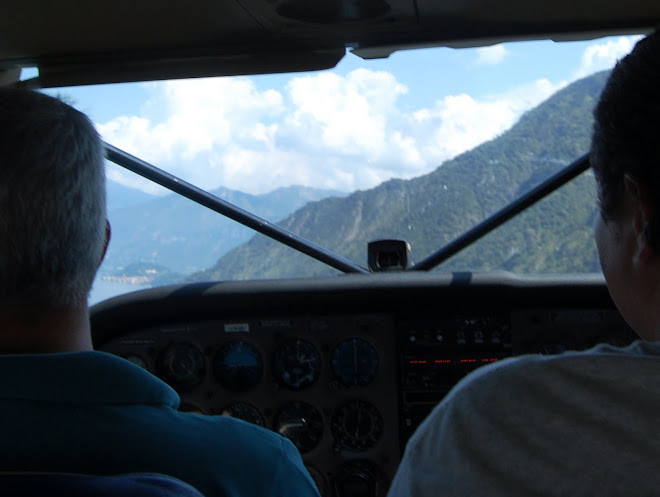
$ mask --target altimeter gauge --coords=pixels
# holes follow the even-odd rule
[[[361,452],[374,446],[380,439],[383,433],[383,419],[377,408],[373,405],[365,401],[355,400],[347,403],[337,410],[333,416],[331,424],[332,432],[336,442],[341,448],[356,452]]]
[[[321,358],[320,354],[316,348],[311,342],[300,339],[293,339],[285,342],[279,346],[272,356],[272,372],[277,383],[286,388],[293,390],[300,390],[308,387],[316,383],[320,375],[321,369]]]

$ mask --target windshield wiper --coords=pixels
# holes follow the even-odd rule
[[[338,255],[234,205],[216,196],[146,162],[108,143],[104,143],[108,160],[191,200],[264,235],[345,273],[369,273],[369,271],[353,262]]]
[[[432,269],[517,215],[555,191],[585,171],[590,167],[589,155],[585,154],[574,162],[561,170],[533,189],[476,226],[413,266],[408,270],[428,270]]]

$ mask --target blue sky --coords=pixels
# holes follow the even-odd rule
[[[429,172],[448,159],[504,132],[527,110],[576,79],[607,68],[632,48],[635,37],[621,37],[579,42],[523,42],[476,49],[427,49],[396,52],[386,59],[365,61],[350,53],[330,72],[95,86],[60,90],[81,110],[89,114],[106,140],[204,188],[224,187],[260,194],[281,186],[296,184],[349,191],[370,188],[392,177],[410,178]],[[150,184],[112,165],[108,170],[109,178],[125,185],[157,193]]]

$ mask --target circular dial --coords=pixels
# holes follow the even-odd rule
[[[205,373],[205,361],[202,352],[196,347],[189,343],[174,343],[165,348],[158,358],[157,364],[158,376],[174,388],[181,391],[190,391],[200,383]]]
[[[249,403],[240,402],[229,405],[222,410],[222,415],[228,416],[246,421],[259,426],[264,426],[265,422],[263,417],[257,408]]]
[[[372,462],[363,460],[349,462],[343,465],[334,480],[334,485],[335,495],[343,497],[379,497],[385,494],[387,488],[384,484],[382,474]]]
[[[294,339],[283,343],[274,353],[272,359],[272,371],[276,381],[282,386],[294,390],[300,390],[312,385],[318,380],[321,369],[321,357],[318,351],[311,342],[300,339]]]
[[[338,378],[341,383],[348,386],[353,385],[366,385],[372,382],[376,376],[379,365],[379,356],[377,350],[369,341],[357,337],[353,337],[340,342],[334,349],[332,355],[331,364],[334,375]]]
[[[323,420],[320,412],[310,404],[302,402],[293,402],[284,406],[276,415],[274,421],[274,431],[291,440],[301,453],[309,452],[317,446],[323,434]]]
[[[263,360],[257,348],[253,345],[247,342],[240,340],[235,340],[225,343],[217,352],[214,359],[214,373],[219,382],[228,389],[232,391],[246,391],[258,385],[263,375]]]
[[[374,446],[383,434],[383,421],[382,417],[375,406],[367,402],[359,400],[355,400],[346,404],[337,410],[332,419],[331,429],[337,443],[341,447],[352,451],[359,452],[366,450]]]

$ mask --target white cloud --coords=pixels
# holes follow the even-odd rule
[[[496,65],[503,61],[509,54],[508,50],[502,45],[495,45],[491,46],[478,48],[476,50],[477,55],[476,64],[481,65]]]
[[[578,79],[587,76],[596,72],[612,68],[618,60],[630,52],[636,43],[643,36],[628,36],[611,39],[604,43],[596,43],[588,46],[583,53],[580,66],[573,79]]]
[[[407,88],[401,84],[390,73],[358,69],[343,77],[331,73],[295,78],[287,86],[293,105],[293,111],[285,121],[292,131],[305,138],[314,138],[313,147],[324,146],[343,154],[376,155],[382,150],[387,139],[386,130],[387,121],[395,111],[395,103],[398,96],[407,93]],[[320,145],[316,140],[321,137]]]
[[[519,85],[511,88],[504,93],[495,96],[494,98],[509,101],[514,113],[518,118],[524,112],[538,105],[556,92],[568,85],[568,81],[561,81],[553,83],[545,77],[532,82]]]
[[[436,122],[432,139],[428,141],[426,155],[434,155],[438,161],[455,156],[496,135],[511,124],[515,118],[514,113],[509,102],[505,100],[478,101],[466,94],[446,97],[437,103],[431,114]]]
[[[129,187],[142,190],[153,195],[161,195],[170,193],[170,191],[123,168],[108,161],[106,163],[106,176],[108,179]]]
[[[429,172],[443,162],[497,136],[513,125],[522,113],[539,103],[565,84],[542,79],[513,88],[507,92],[478,99],[466,94],[446,95],[428,107],[410,109],[401,99],[410,90],[389,72],[358,69],[343,76],[329,73],[294,76],[281,91],[258,88],[255,80],[247,78],[223,78],[148,84],[151,98],[138,115],[118,117],[97,126],[105,140],[198,186],[209,189],[221,186],[253,193],[263,193],[281,186],[297,184],[348,191],[369,188],[393,177],[410,178]],[[112,167],[107,176],[124,184],[155,193],[145,180]]]
[[[169,170],[196,184],[218,186],[219,182],[212,177],[220,172],[208,162],[208,156],[220,148],[227,147],[239,139],[246,142],[263,143],[272,133],[272,122],[283,110],[281,94],[274,90],[259,91],[250,78],[215,78],[184,81],[169,81],[159,85],[150,84],[149,88],[155,92],[148,106],[165,114],[166,118],[159,122],[145,116],[122,116],[96,126],[105,140],[156,165],[162,164],[167,165]]]
[[[402,156],[406,161],[419,162],[412,139],[395,133],[387,124],[397,114],[396,99],[408,90],[389,73],[357,69],[344,77],[329,73],[293,77],[285,89],[285,96],[274,90],[259,91],[252,79],[246,78],[167,82],[163,85],[148,85],[154,93],[148,109],[165,108],[166,119],[159,121],[146,116],[121,116],[97,127],[107,141],[154,164],[165,166],[168,171],[204,188],[213,188],[221,185],[256,193],[268,191],[280,186],[297,183],[329,188],[352,189],[373,186],[384,176],[396,176],[396,170],[383,170],[379,163],[385,153],[392,155],[390,162]],[[131,187],[142,180],[129,180],[115,172],[114,178]],[[377,174],[363,167],[371,162]]]
[[[434,107],[418,110],[413,115],[414,119],[422,125],[417,132],[424,136],[425,130],[432,133],[424,138],[421,154],[426,160],[432,159],[438,164],[499,135],[512,126],[524,112],[537,105],[565,85],[565,83],[553,84],[545,78],[532,83],[514,87],[505,93],[494,95],[478,100],[466,94],[447,96],[437,102]]]

